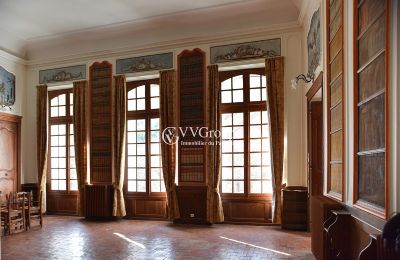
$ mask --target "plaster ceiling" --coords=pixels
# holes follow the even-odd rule
[[[72,35],[80,33],[101,33],[110,29],[114,31],[128,26],[133,27],[145,27],[165,17],[170,21],[189,13],[188,22],[197,21],[204,23],[211,21],[216,21],[217,17],[228,16],[227,12],[233,12],[237,18],[243,13],[241,26],[255,26],[250,21],[256,21],[251,12],[268,22],[270,25],[297,21],[301,4],[305,0],[196,0],[163,0],[159,1],[141,0],[48,0],[37,0],[33,1],[19,0],[0,0],[0,49],[10,50],[14,53],[18,53],[22,48],[38,42],[47,42],[57,39],[67,39]],[[235,21],[225,21],[229,23]],[[246,16],[249,21],[245,20]]]

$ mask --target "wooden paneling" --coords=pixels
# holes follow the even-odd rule
[[[150,219],[166,219],[166,197],[164,196],[157,197],[135,196],[131,196],[127,195],[129,196],[125,196],[125,202],[127,214],[127,218],[134,218],[143,219],[141,218]]]
[[[91,183],[112,183],[112,177],[112,106],[111,102],[112,74],[112,66],[108,61],[104,61],[101,63],[95,62],[90,68],[90,99],[91,117],[90,121],[91,141]]]
[[[77,205],[78,207],[78,195],[77,193],[73,194],[62,194],[58,192],[52,192],[48,190],[46,203],[47,201],[47,214],[52,214],[73,215],[77,215],[78,210]]]
[[[343,71],[343,66],[342,61],[343,63],[342,56],[342,51],[340,51],[336,56],[331,63],[329,67],[330,69],[330,79],[333,80],[337,78]]]
[[[343,184],[344,155],[343,151],[344,141],[344,137],[343,133],[344,129],[344,86],[343,81],[344,77],[343,54],[343,40],[344,36],[343,31],[343,0],[327,0],[326,4],[327,26],[328,35],[327,39],[328,81],[328,125],[327,129],[328,141],[328,158],[330,166],[327,170],[328,174],[327,183],[327,190],[329,195],[338,200],[343,200]]]
[[[373,25],[368,28],[366,33],[360,38],[359,43],[359,51],[358,55],[359,59],[359,67],[363,67],[376,55],[381,51],[385,49],[385,17],[383,14]]]
[[[379,0],[365,0],[365,3],[361,5],[358,11],[359,12],[358,17],[359,17],[358,28],[358,32],[360,33],[364,32],[374,19],[376,19],[383,10],[384,12],[385,6],[385,1]]]
[[[342,160],[342,132],[340,131],[331,135],[331,149],[330,156],[331,154],[330,160],[333,161],[337,162]]]
[[[19,190],[19,166],[20,144],[20,123],[21,117],[4,114],[0,112],[0,190],[3,194],[7,194],[12,191],[16,191]]]
[[[308,207],[308,192],[307,187],[302,187],[290,186],[292,187],[287,187],[282,190],[282,228],[288,229],[301,230],[307,230],[308,224],[308,213],[307,215]]]
[[[376,219],[372,222],[367,223],[357,212],[358,210],[354,209],[351,207],[346,207],[347,210],[333,210],[331,217],[326,220],[324,224],[324,250],[321,258],[321,254],[315,254],[317,259],[325,259],[329,260],[338,259],[358,259],[362,260],[371,259],[381,259],[390,260],[399,259],[400,255],[398,252],[396,255],[394,248],[388,248],[388,243],[382,239],[382,226],[386,224],[375,226],[380,222]],[[348,232],[343,232],[345,230]]]
[[[223,206],[225,221],[225,223],[244,223],[255,224],[272,223],[272,210],[271,212],[272,205],[271,201],[268,201],[260,199],[228,199],[223,199]]]
[[[337,107],[332,108],[330,112],[331,112],[331,123],[330,121],[331,126],[331,130],[332,132],[334,131],[341,130],[342,128],[342,106],[340,105],[335,106]]]
[[[181,223],[187,223],[206,224],[207,222],[206,217],[207,219],[207,208],[206,204],[207,198],[207,186],[178,186],[177,191],[178,200],[180,215],[180,219],[174,220],[174,222]]]
[[[199,49],[195,49],[191,51],[186,50],[179,54],[178,59],[179,109],[179,126],[184,127],[205,127],[205,52]],[[187,142],[206,141],[199,136],[193,136],[189,130],[185,136],[181,136],[178,145],[178,168],[179,184],[184,185],[187,183],[196,183],[205,184],[206,178],[206,168],[205,149],[204,145],[181,145],[181,142]]]
[[[385,56],[383,52],[379,57],[375,60],[359,74],[359,97],[358,97],[360,101],[364,101],[369,98],[376,93],[384,90],[385,82]]]
[[[332,215],[331,210],[336,209],[340,209],[342,206],[338,202],[323,196],[311,196],[310,206],[311,208],[311,212],[310,216],[311,222],[311,249],[316,259],[320,260],[325,259],[324,244],[325,244],[324,229],[323,225],[326,220]]]
[[[359,107],[359,111],[358,118],[360,123],[358,129],[359,129],[358,134],[358,151],[362,152],[372,150],[380,149],[385,148],[385,128],[382,126],[385,126],[385,103],[383,94],[378,96],[369,102]]]
[[[330,90],[330,104],[333,106],[337,104],[339,103],[337,102],[341,102],[342,98],[342,76],[340,76],[331,83]]]
[[[388,216],[388,144],[388,96],[388,68],[389,24],[388,0],[365,0],[354,5],[354,28],[354,60],[358,62],[354,69],[354,116],[355,120],[354,143],[355,154],[354,159],[355,163],[354,178],[353,201],[356,207],[383,218]]]
[[[85,218],[108,218],[112,216],[113,199],[114,195],[114,189],[112,185],[106,185],[97,184],[93,185],[85,185]]]
[[[342,165],[339,163],[331,163],[330,166],[330,187],[331,191],[336,193],[340,194],[342,187]]]
[[[359,175],[358,184],[358,190],[359,194],[358,197],[360,200],[372,203],[377,206],[381,207],[383,209],[385,206],[385,197],[382,195],[385,194],[385,158],[384,153],[379,153],[377,154],[367,155],[363,155],[358,157],[358,167],[359,171],[363,173]]]

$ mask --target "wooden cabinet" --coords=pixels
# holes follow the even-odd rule
[[[90,68],[90,100],[91,118],[90,122],[91,142],[91,183],[112,183],[112,98],[112,65],[106,61],[101,62],[103,63],[95,62]]]
[[[290,186],[282,190],[282,228],[289,229],[302,230],[306,230],[308,225],[307,221],[308,199],[308,194],[307,187]]]
[[[4,195],[10,192],[19,190],[19,184],[20,180],[19,175],[20,133],[20,127],[21,117],[17,116],[0,113],[0,190]]]
[[[175,222],[194,223],[206,223],[207,212],[206,209],[207,191],[206,180],[206,146],[200,143],[207,141],[199,135],[188,130],[185,135],[181,135],[178,144],[178,173],[179,185],[177,192],[181,219]],[[199,49],[195,49],[191,51],[185,49],[178,57],[178,96],[179,118],[178,123],[180,127],[197,129],[206,126],[205,99],[206,76],[205,71],[205,52]]]

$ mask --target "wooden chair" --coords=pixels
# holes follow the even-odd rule
[[[1,235],[5,235],[6,231],[6,214],[2,214],[6,212],[7,212],[7,202],[2,200],[4,198],[2,197],[1,197],[0,204],[0,211],[1,229],[0,231]],[[1,191],[0,194],[2,196]]]
[[[43,224],[42,215],[42,210],[41,206],[42,192],[40,192],[39,199],[38,201],[34,201],[32,191],[26,194],[28,198],[27,203],[25,207],[26,227],[26,229],[27,229],[31,228],[32,220],[34,219],[38,219],[39,221],[40,226],[41,228]]]
[[[27,198],[26,197],[26,193],[22,192],[11,192],[7,198],[7,208],[2,213],[2,217],[4,217],[5,230],[5,234],[19,233],[25,230],[25,212],[24,208],[26,203]]]

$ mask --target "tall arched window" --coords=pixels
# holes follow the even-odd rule
[[[49,135],[49,156],[50,160],[48,162],[49,175],[48,179],[50,179],[49,185],[51,191],[77,191],[78,187],[75,160],[73,122],[73,98],[72,89],[65,90],[61,90],[49,91]]]
[[[268,123],[266,80],[264,69],[254,69],[248,70],[221,72],[221,118],[222,140],[222,173],[221,190],[222,194],[247,197],[254,195],[263,195],[272,193],[271,157],[270,148],[270,131]]]
[[[130,82],[127,83],[127,152],[127,163],[126,192],[140,193],[149,195],[153,193],[161,193],[165,192],[165,187],[163,178],[161,165],[160,124],[159,114],[160,98],[159,79]]]

